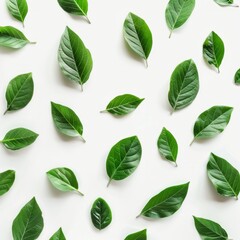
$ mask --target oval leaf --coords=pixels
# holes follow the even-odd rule
[[[177,66],[172,74],[170,83],[170,87],[168,95],[169,102],[173,109],[173,111],[181,109],[186,107],[191,104],[196,97],[198,93],[199,89],[199,77],[197,68],[193,60],[186,60]]]
[[[67,78],[68,79],[74,81],[78,83],[82,86],[89,78],[93,65],[92,57],[90,51],[86,48],[84,44],[77,34],[74,32],[68,27],[66,27],[66,29],[61,39],[59,48],[58,53],[58,61],[61,69],[63,73]]]
[[[195,0],[170,0],[167,6],[165,13],[166,22],[171,32],[169,37],[171,37],[171,35],[174,29],[181,27],[188,19],[192,13],[194,9],[195,5]]]
[[[213,137],[219,134],[224,131],[225,128],[228,124],[230,120],[233,109],[232,107],[222,106],[214,106],[212,107],[201,114],[200,115],[195,123],[194,128],[194,140],[191,142],[193,143],[195,139],[204,139]]]
[[[240,190],[240,175],[237,169],[236,169],[228,162],[224,159],[217,156],[212,153],[211,153],[207,167],[208,176],[217,192],[221,195],[228,197],[234,197],[238,198],[238,197]]]
[[[112,99],[108,105],[107,104],[106,110],[100,112],[108,112],[114,115],[120,116],[128,114],[134,111],[140,104],[144,99],[141,99],[133,95],[129,94],[126,94],[115,97],[113,100]]]
[[[15,219],[14,219],[12,227],[12,231],[13,239],[16,240],[33,240],[38,238],[42,231],[44,226],[41,209],[39,208],[38,203],[37,203],[35,198],[34,198],[28,202],[21,210]]]
[[[163,157],[168,160],[176,163],[178,152],[178,145],[176,140],[172,134],[165,128],[163,128],[161,133],[158,139],[157,146],[158,144],[158,149],[162,157]]]
[[[144,216],[150,218],[164,218],[172,215],[177,211],[178,211],[186,197],[188,190],[189,186],[189,182],[181,185],[169,187],[162,191],[158,194],[149,200],[149,201],[143,209],[140,215],[138,216]]]
[[[238,5],[232,4],[235,2],[232,0],[213,0],[219,5],[225,7],[226,6],[239,7]]]
[[[196,217],[194,217],[194,220],[196,229],[201,237],[202,240],[228,240],[228,235],[226,231],[217,223],[210,220]]]
[[[56,168],[47,172],[47,176],[52,185],[57,189],[64,192],[68,192],[75,191],[79,193],[79,194],[83,196],[83,195],[78,189],[78,182],[74,173],[71,169],[65,168]]]
[[[126,240],[147,240],[147,231],[146,229],[141,231],[128,235],[125,239]]]
[[[128,44],[131,49],[138,55],[145,60],[147,65],[147,60],[150,54],[152,47],[152,34],[148,26],[144,20],[136,15],[130,12],[125,20],[123,30],[124,38]]]
[[[62,228],[61,228],[48,240],[66,240],[65,236],[62,230]]]
[[[238,69],[234,77],[234,80],[235,84],[239,85],[240,83],[240,69]]]
[[[98,229],[101,230],[109,226],[112,220],[112,214],[111,210],[109,206],[105,200],[101,198],[98,198],[93,204],[91,211],[91,217],[93,225]]]
[[[15,171],[13,170],[7,170],[7,171],[0,173],[0,196],[1,196],[8,192],[9,190],[12,186],[15,180]]]
[[[32,73],[29,73],[25,74],[19,75],[10,81],[7,87],[6,93],[7,109],[5,112],[9,111],[18,110],[23,108],[31,101],[33,94],[34,89],[34,85],[32,77]]]
[[[107,158],[106,167],[107,173],[109,177],[109,181],[108,186],[112,180],[122,180],[126,178],[132,174],[136,169],[138,166],[140,162],[142,153],[142,149],[141,144],[137,136],[133,136],[133,137],[126,138],[120,141],[112,147]]]
[[[206,62],[208,62],[208,64],[213,65],[218,69],[218,72],[220,72],[220,66],[222,62],[224,55],[225,49],[224,44],[222,40],[215,32],[211,32],[205,41],[203,45],[203,56]]]
[[[32,144],[36,139],[39,135],[36,133],[28,129],[22,128],[17,128],[12,130],[11,130],[6,134],[4,138],[1,142],[7,149],[14,150],[18,150],[26,147]]]

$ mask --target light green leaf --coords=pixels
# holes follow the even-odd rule
[[[219,5],[225,7],[226,6],[235,7],[239,7],[236,3],[235,5],[233,0],[213,0]]]
[[[15,171],[13,170],[7,170],[7,171],[0,173],[0,196],[1,196],[8,192],[9,190],[12,186],[15,180]]]
[[[147,231],[146,229],[135,233],[133,233],[131,234],[126,237],[125,240],[147,240]]]
[[[65,236],[62,230],[62,228],[61,228],[48,240],[66,240]]]

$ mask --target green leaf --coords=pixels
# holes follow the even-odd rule
[[[107,104],[106,110],[100,112],[108,112],[114,115],[120,116],[129,114],[130,113],[134,111],[140,104],[144,99],[141,99],[133,95],[129,94],[126,94],[115,97],[113,100],[112,99],[108,105]]]
[[[201,237],[202,240],[228,240],[228,235],[226,231],[217,223],[213,221],[206,219],[195,217],[193,217],[194,219],[196,229]]]
[[[234,1],[232,0],[214,0],[217,4],[224,7],[227,6],[236,7],[240,7],[238,5],[234,4],[233,5]]]
[[[178,65],[175,69],[172,74],[170,83],[170,87],[168,95],[169,102],[173,109],[173,111],[181,109],[186,107],[192,103],[196,97],[198,93],[199,89],[199,77],[197,68],[193,60],[190,59],[183,62]]]
[[[176,163],[178,152],[178,145],[176,140],[172,134],[165,128],[163,128],[158,140],[157,144],[159,152],[160,152],[161,156],[168,160],[173,162]]]
[[[10,13],[13,17],[23,23],[23,27],[24,25],[24,21],[26,16],[28,12],[28,5],[26,1],[27,0],[7,0],[7,6]]]
[[[44,226],[44,224],[41,210],[38,205],[35,198],[32,198],[21,210],[15,219],[14,219],[12,227],[12,231],[13,239],[16,240],[34,240],[38,238],[42,231]]]
[[[240,190],[240,175],[237,169],[236,169],[228,162],[224,159],[217,156],[212,153],[211,153],[207,167],[208,176],[214,187],[219,194],[228,197],[234,197],[238,198],[238,197]]]
[[[85,141],[82,136],[83,132],[83,126],[79,118],[73,110],[65,106],[52,102],[51,103],[52,113],[52,117],[55,125],[58,131],[63,134],[72,137],[80,137],[85,143]]]
[[[194,9],[195,5],[195,0],[170,0],[167,6],[165,13],[166,22],[171,32],[169,38],[170,38],[173,31],[173,30],[178,28],[182,26],[188,19],[192,13]]]
[[[194,128],[194,138],[191,144],[197,139],[202,139],[211,138],[219,134],[224,131],[225,128],[228,124],[230,120],[233,109],[232,107],[222,106],[214,106],[209,109],[205,111],[201,114],[200,115],[195,123]]]
[[[84,83],[86,83],[89,78],[93,65],[92,57],[90,51],[87,49],[82,41],[79,36],[68,27],[66,27],[65,31],[61,39],[59,48],[58,53],[58,61],[61,69],[66,78],[75,82],[79,83],[82,87]]]
[[[138,166],[140,162],[142,153],[142,149],[141,144],[137,136],[131,136],[133,137],[126,138],[120,141],[112,147],[107,158],[106,165],[106,167],[107,173],[109,177],[109,180],[108,187],[113,179],[118,181],[126,178],[132,174],[136,169]]]
[[[101,198],[98,198],[93,204],[91,211],[91,217],[93,225],[98,229],[101,230],[109,226],[112,221],[112,214],[111,210],[109,206],[105,200]]]
[[[78,189],[78,182],[74,173],[71,169],[67,168],[56,168],[47,172],[47,176],[52,185],[57,189],[64,192],[70,192],[75,191],[79,193],[79,194],[83,196],[83,195]]]
[[[126,41],[131,49],[138,55],[146,61],[146,67],[147,65],[147,60],[150,54],[152,47],[152,34],[148,26],[144,20],[136,15],[132,13],[129,13],[124,22],[123,32],[125,41]]]
[[[62,230],[62,228],[61,228],[48,240],[66,240],[65,236]]]
[[[88,8],[88,0],[58,0],[59,5],[61,6],[63,10],[71,14],[76,15],[85,16],[85,17],[89,23],[91,23],[87,16]]]
[[[157,219],[158,218],[163,218],[168,217],[172,215],[177,211],[178,211],[186,197],[188,190],[189,186],[189,182],[181,185],[169,187],[162,191],[158,194],[150,199],[149,201],[143,209],[139,216],[145,216],[145,217]]]
[[[239,85],[240,83],[240,70],[239,68],[235,74],[234,79],[235,84]]]
[[[22,32],[15,28],[10,26],[3,26],[1,27],[0,28],[0,46],[12,48],[17,49],[22,48],[26,45],[28,44],[32,44],[35,42],[30,42],[25,36]]]
[[[225,49],[224,44],[222,40],[215,32],[211,32],[205,41],[203,45],[203,56],[206,62],[208,62],[208,64],[213,65],[218,69],[218,72],[220,72],[220,66],[222,62],[224,55]]]
[[[1,196],[8,192],[9,190],[12,186],[15,180],[15,171],[13,170],[7,170],[7,171],[0,173],[0,196]]]
[[[36,139],[39,135],[36,133],[28,129],[24,128],[18,128],[8,131],[4,138],[1,142],[7,149],[14,150],[18,150],[26,147],[32,144]]]
[[[141,231],[128,235],[125,239],[126,240],[147,240],[147,231],[146,229]]]
[[[26,73],[28,74],[24,74],[16,76],[15,78],[10,81],[7,87],[6,94],[7,108],[4,114],[8,111],[18,110],[24,108],[31,100],[33,95],[34,89],[34,85],[32,77],[32,73]]]

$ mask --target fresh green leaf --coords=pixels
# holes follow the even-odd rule
[[[63,73],[66,77],[68,79],[76,82],[80,84],[82,88],[84,83],[86,83],[89,78],[93,65],[92,57],[90,51],[87,49],[82,41],[79,36],[68,27],[66,27],[65,31],[61,39],[59,48],[58,53],[58,61],[61,69]]]
[[[15,219],[14,219],[12,227],[12,231],[13,239],[16,240],[34,240],[38,238],[41,233],[43,229],[44,225],[41,209],[39,207],[37,202],[35,198],[32,198],[21,210]]]
[[[109,181],[108,185],[110,184],[112,180],[122,180],[126,178],[132,174],[136,169],[138,166],[140,162],[142,153],[142,149],[141,144],[137,136],[131,136],[133,137],[126,138],[120,141],[112,147],[107,158],[106,165],[106,167],[107,173],[109,177]]]
[[[22,48],[26,45],[28,44],[32,44],[34,42],[30,42],[25,36],[22,32],[15,28],[10,26],[3,26],[1,27],[0,28],[0,46],[12,48],[17,49]]]
[[[218,69],[218,72],[220,72],[220,66],[222,62],[224,55],[225,49],[224,44],[222,40],[215,32],[211,32],[205,41],[203,45],[203,56],[206,62],[208,62],[208,64],[213,65]]]
[[[126,240],[147,240],[147,231],[146,229],[141,231],[128,235],[125,239]]]
[[[238,197],[240,190],[240,175],[238,170],[234,168],[231,164],[224,159],[217,156],[212,153],[211,153],[207,167],[208,176],[217,192],[221,195],[228,197],[234,197],[238,198]]]
[[[222,106],[214,106],[209,109],[205,111],[201,114],[200,115],[195,123],[194,128],[194,138],[191,144],[193,143],[195,139],[204,139],[213,137],[219,134],[224,131],[225,128],[228,124],[230,120],[233,109],[232,107]]]
[[[163,128],[161,133],[158,139],[157,146],[158,144],[158,149],[162,157],[163,157],[168,160],[173,162],[176,163],[178,152],[178,145],[176,140],[172,134],[165,128]]]
[[[24,26],[24,21],[26,16],[28,12],[28,5],[26,0],[7,0],[7,6],[10,13],[13,17],[23,23]]]
[[[65,236],[62,230],[62,228],[61,228],[48,240],[66,240]]]
[[[225,7],[226,6],[239,7],[238,5],[234,4],[234,1],[232,0],[213,0],[219,5]]]
[[[7,87],[6,94],[7,105],[7,109],[5,112],[9,111],[18,110],[24,108],[31,100],[33,95],[34,89],[34,85],[32,77],[32,73],[29,73],[25,74],[19,75],[10,81]]]
[[[195,5],[195,0],[170,0],[167,6],[165,13],[166,22],[171,32],[169,37],[171,37],[171,35],[174,29],[176,29],[182,26],[188,19],[192,13],[194,9]]]
[[[26,147],[32,144],[36,139],[39,135],[36,133],[28,129],[24,128],[18,128],[8,131],[4,138],[1,142],[7,149],[14,150],[18,150]]]
[[[234,77],[234,80],[235,84],[239,85],[240,83],[240,69],[238,69]]]
[[[132,50],[138,55],[146,61],[146,66],[147,64],[147,60],[150,54],[152,47],[152,34],[148,26],[144,20],[138,16],[132,13],[129,13],[125,20],[123,30],[124,38],[127,43]]]
[[[98,229],[101,230],[109,226],[112,221],[112,214],[111,210],[109,206],[105,200],[101,198],[98,198],[93,204],[91,211],[91,217],[93,225]]]
[[[228,235],[226,231],[217,223],[213,221],[206,219],[195,217],[193,217],[194,219],[196,229],[201,237],[202,240],[228,240]]]
[[[61,133],[71,137],[80,137],[85,143],[85,141],[82,136],[83,132],[83,126],[79,118],[73,110],[65,106],[52,102],[51,103],[52,113],[52,117],[55,125],[58,131]]]
[[[150,199],[149,201],[143,209],[139,216],[143,216],[156,219],[157,218],[163,218],[168,217],[174,214],[182,206],[183,202],[184,201],[188,191],[189,186],[189,182],[181,185],[169,187],[162,191],[158,194]]]
[[[190,59],[185,61],[181,63],[177,66],[172,74],[170,83],[170,87],[168,95],[169,102],[173,109],[173,111],[181,109],[186,107],[191,104],[196,97],[198,93],[199,89],[199,77],[197,68],[193,60]]]
[[[140,104],[144,99],[141,99],[133,95],[129,94],[126,94],[115,97],[113,100],[112,99],[108,105],[107,104],[106,110],[100,112],[108,112],[114,115],[120,116],[129,114],[130,113],[134,111]]]
[[[71,14],[76,15],[85,16],[85,17],[89,23],[91,23],[87,16],[88,8],[88,0],[58,0],[59,5],[61,6],[63,10]]]
[[[8,192],[9,190],[12,186],[15,180],[15,171],[13,170],[7,170],[7,171],[0,173],[0,196],[1,196]]]
[[[74,173],[71,169],[65,168],[56,168],[47,172],[47,176],[52,185],[57,189],[64,192],[70,192],[75,191],[79,193],[79,194],[83,196],[83,195],[78,189],[78,182]]]

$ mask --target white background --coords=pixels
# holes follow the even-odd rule
[[[175,31],[170,39],[164,16],[167,0],[123,0],[119,1],[105,0],[89,0],[89,17],[92,22],[91,26],[82,17],[73,17],[63,11],[55,0],[28,0],[29,9],[24,28],[8,14],[4,1],[0,1],[0,21],[2,26],[11,25],[21,29],[31,41],[36,41],[37,45],[29,45],[18,51],[0,48],[0,110],[2,114],[6,108],[5,93],[8,82],[16,75],[28,72],[33,72],[35,87],[34,97],[27,107],[19,111],[0,116],[0,139],[8,130],[18,127],[26,127],[40,134],[36,142],[28,148],[15,152],[0,148],[0,172],[10,169],[16,170],[16,180],[11,190],[0,198],[0,240],[12,240],[11,231],[12,221],[24,205],[35,195],[42,210],[45,226],[39,240],[46,240],[61,226],[68,240],[123,240],[128,234],[147,228],[149,240],[191,240],[200,239],[194,227],[192,215],[211,219],[221,224],[228,231],[230,239],[239,240],[240,202],[218,196],[208,180],[206,173],[206,166],[210,151],[226,159],[240,170],[239,152],[240,136],[240,88],[233,83],[233,77],[240,64],[240,36],[239,32],[240,8],[221,8],[211,0],[197,1],[195,9],[188,22],[180,29]],[[60,72],[57,60],[57,52],[60,38],[67,24],[80,36],[92,53],[94,66],[90,79],[84,86],[84,92],[80,92],[80,87],[67,81]],[[200,91],[195,101],[187,108],[170,115],[170,109],[167,99],[170,75],[178,63],[190,58],[196,62],[200,76]],[[141,164],[132,176],[121,182],[114,182],[106,189],[108,179],[105,169],[106,158],[110,149],[117,141],[136,134],[142,143],[143,153]],[[150,198],[167,187],[184,183],[191,181],[188,195],[181,209],[171,217],[154,221],[150,221],[142,218],[135,218]],[[130,11],[145,19],[153,33],[153,46],[149,61],[149,69],[145,68],[143,62],[130,53],[126,47],[122,35],[122,26],[125,18]],[[230,123],[224,132],[216,138],[202,142],[197,142],[188,147],[193,137],[192,128],[199,114],[214,105],[223,105],[235,107]],[[88,142],[84,144],[78,139],[68,139],[57,133],[51,118],[50,100],[71,107],[79,116],[84,126],[84,137]],[[85,193],[85,198],[73,193],[62,193],[54,189],[49,183],[45,173],[52,168],[63,166],[73,169],[79,181],[80,190]],[[212,30],[216,31],[225,42],[226,51],[219,75],[203,62],[202,55],[202,43]],[[146,98],[136,111],[121,119],[115,118],[108,114],[99,114],[113,97],[125,93],[129,93]],[[174,134],[179,144],[178,168],[161,159],[156,146],[156,142],[163,126]],[[99,196],[104,198],[112,208],[113,222],[108,228],[100,232],[92,226],[89,213],[93,202]]]

